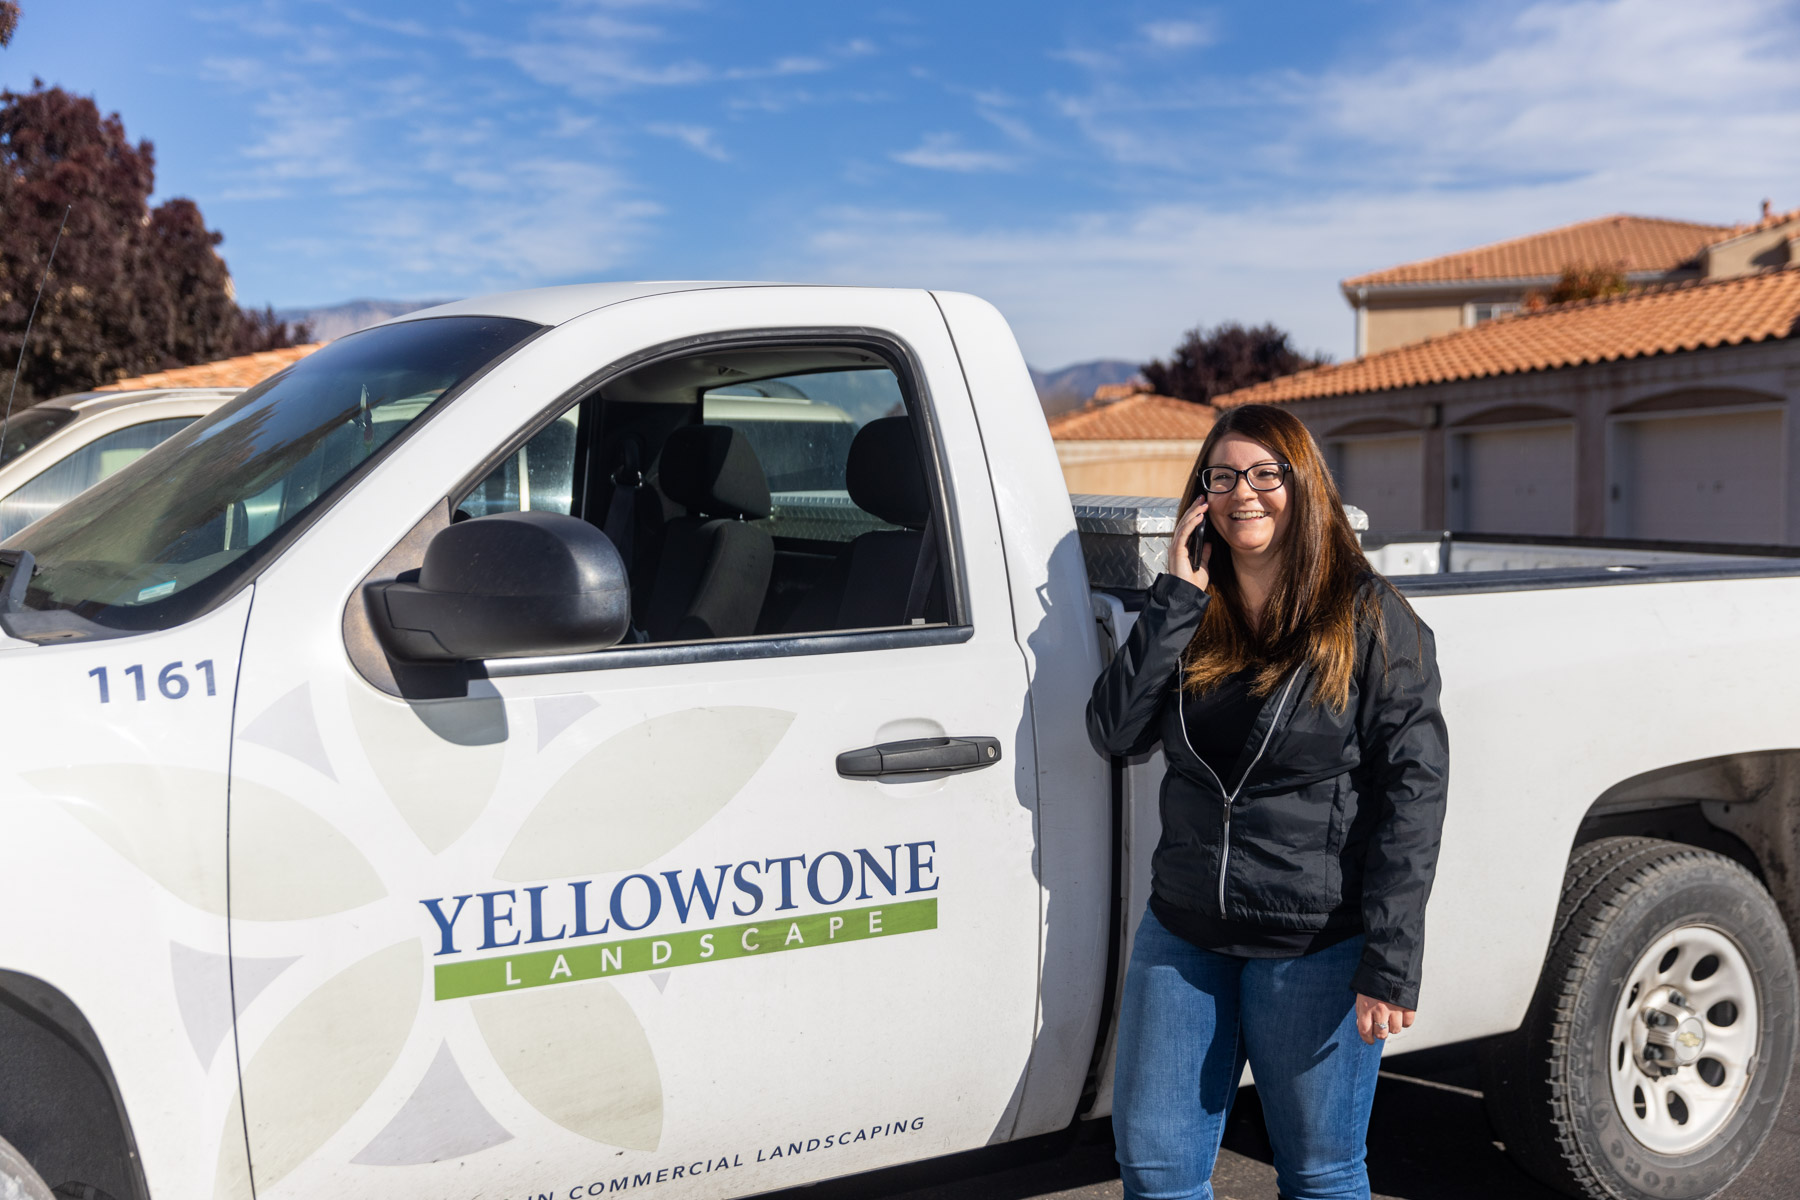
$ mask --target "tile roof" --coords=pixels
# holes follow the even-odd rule
[[[98,391],[116,391],[155,388],[177,388],[248,387],[260,382],[326,344],[322,342],[268,351],[123,379],[98,387]]]
[[[1371,392],[1544,370],[1800,336],[1800,264],[1731,278],[1651,286],[1608,298],[1578,302],[1512,315],[1340,364],[1317,368],[1213,398],[1220,408],[1253,402],[1276,402]]]
[[[1090,402],[1081,409],[1053,418],[1049,423],[1052,439],[1058,441],[1117,440],[1203,440],[1211,428],[1217,413],[1212,407],[1141,391],[1124,399],[1103,403]]]
[[[1691,261],[1708,244],[1750,231],[1750,227],[1710,225],[1621,214],[1594,219],[1469,250],[1372,272],[1342,281],[1344,287],[1471,281],[1484,279],[1557,277],[1567,266],[1619,266],[1627,272],[1670,271]]]

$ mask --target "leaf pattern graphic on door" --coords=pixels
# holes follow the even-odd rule
[[[333,963],[304,994],[285,993],[286,1011],[242,1053],[242,1096],[223,1117],[216,1197],[251,1197],[241,1147],[248,1132],[257,1195],[265,1195],[333,1138],[376,1097],[393,1112],[376,1136],[338,1149],[349,1162],[389,1166],[444,1161],[503,1145],[517,1135],[484,1106],[464,1075],[485,1056],[529,1109],[581,1139],[629,1150],[654,1150],[663,1132],[663,1084],[650,1039],[627,997],[603,979],[467,1001],[473,1021],[432,1021],[430,962],[419,936],[395,941],[392,922],[359,921],[419,856],[435,857],[470,832],[504,787],[508,762],[479,728],[451,728],[421,781],[406,769],[408,707],[352,684],[338,726],[355,725],[368,770],[331,758],[317,709],[303,684],[245,723],[247,740],[303,765],[327,783],[371,777],[412,837],[352,838],[320,811],[260,780],[232,779],[232,908],[240,921],[256,921],[258,954],[280,954],[284,928],[294,934],[282,978],[302,975],[321,919],[332,919]],[[509,836],[495,839],[488,874],[505,883],[638,870],[673,850],[721,811],[754,777],[790,729],[793,712],[736,706],[676,710],[627,726],[581,753],[522,812]],[[182,793],[225,784],[220,773],[119,764],[35,773],[30,780],[137,869],[188,906],[222,918],[225,889],[216,854],[183,843],[176,812]],[[539,754],[601,711],[581,698],[537,699],[535,747],[510,734],[526,752]],[[431,781],[447,789],[447,815],[428,810]],[[418,1079],[389,1081],[399,1066],[415,1063]],[[251,1003],[239,994],[239,1021]]]

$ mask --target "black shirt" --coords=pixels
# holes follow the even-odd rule
[[[1237,765],[1247,746],[1252,728],[1264,705],[1264,698],[1252,694],[1255,670],[1247,669],[1228,676],[1215,687],[1198,695],[1184,691],[1180,699],[1187,737],[1195,753],[1213,770],[1225,792],[1230,795],[1238,784]],[[1182,686],[1179,676],[1174,686]]]
[[[1240,783],[1239,761],[1248,769],[1249,736],[1266,700],[1252,693],[1256,671],[1250,668],[1231,675],[1201,696],[1186,692],[1180,697],[1186,734],[1195,753],[1214,771],[1227,795],[1232,794]],[[1361,932],[1355,928],[1310,932],[1273,928],[1238,920],[1220,919],[1176,905],[1154,893],[1149,901],[1152,912],[1166,929],[1201,949],[1236,957],[1253,958],[1297,957],[1336,944]]]

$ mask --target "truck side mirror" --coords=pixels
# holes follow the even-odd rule
[[[444,662],[501,657],[582,653],[608,648],[619,642],[629,628],[629,587],[626,567],[610,540],[596,527],[570,515],[519,511],[466,520],[440,530],[428,544],[420,570],[365,587],[366,605],[379,636],[393,657],[412,662]]]

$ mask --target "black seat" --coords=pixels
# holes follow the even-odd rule
[[[783,626],[786,632],[902,626],[915,616],[936,624],[947,619],[942,587],[936,585],[936,550],[926,553],[921,579],[921,553],[928,543],[927,527],[931,518],[929,491],[910,417],[902,416],[873,420],[859,431],[850,447],[846,465],[846,485],[853,503],[882,521],[901,528],[865,532],[846,545]],[[909,615],[909,601],[919,606]]]
[[[650,641],[692,640],[744,636],[752,633],[766,593],[774,559],[773,543],[765,529],[746,522],[769,517],[771,500],[764,472],[746,438],[726,426],[694,425],[675,430],[666,441],[661,453],[659,481],[662,492],[689,512],[665,525],[663,543],[643,627]]]

